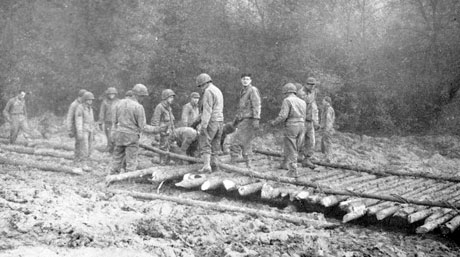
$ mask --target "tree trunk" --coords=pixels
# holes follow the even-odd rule
[[[28,160],[19,160],[7,158],[0,156],[0,163],[10,165],[20,166],[24,166],[32,168],[36,168],[41,170],[57,172],[64,172],[76,175],[82,175],[84,171],[80,168],[76,168],[68,166],[52,164],[47,163],[38,161]]]
[[[227,178],[222,182],[224,186],[227,191],[231,191],[238,190],[238,187],[257,182],[256,181],[256,179],[249,177],[245,176],[241,176],[239,177],[231,178]]]
[[[435,229],[439,226],[446,222],[447,222],[453,218],[457,213],[456,211],[449,211],[451,212],[447,213],[440,217],[429,222],[424,224],[424,225],[419,227],[416,229],[416,233],[420,234],[423,233],[427,233]]]
[[[242,196],[246,196],[257,192],[260,191],[265,183],[263,182],[259,182],[251,184],[250,184],[243,186],[239,187],[238,190],[239,194]]]
[[[223,185],[224,178],[222,177],[212,177],[207,180],[201,185],[201,189],[202,191],[213,190],[218,188]]]
[[[176,186],[190,189],[192,188],[201,187],[201,186],[205,181],[209,179],[209,178],[208,174],[185,174],[183,179],[182,181],[175,184]]]
[[[453,219],[448,222],[444,224],[440,227],[442,234],[447,235],[445,234],[454,233],[460,226],[460,214],[459,216],[457,212],[457,217],[456,215]]]
[[[279,197],[280,195],[281,194],[279,189],[274,187],[267,183],[264,183],[261,190],[261,198],[264,199],[275,199]]]
[[[296,224],[310,226],[317,228],[330,228],[337,227],[338,224],[325,221],[320,221],[311,219],[297,215],[293,215],[287,214],[271,211],[267,211],[243,207],[208,202],[163,195],[156,194],[150,193],[149,194],[145,193],[134,192],[117,190],[111,190],[112,193],[117,194],[124,194],[136,198],[150,200],[160,200],[174,202],[185,205],[196,207],[200,207],[205,209],[226,212],[235,212],[244,213],[261,217],[265,217],[269,218],[282,220]]]

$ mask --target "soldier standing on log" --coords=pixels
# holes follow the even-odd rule
[[[240,96],[237,115],[235,119],[238,123],[236,132],[233,138],[231,148],[230,146],[231,156],[231,162],[236,163],[240,153],[240,151],[247,167],[250,167],[250,155],[252,154],[251,143],[254,138],[259,127],[259,123],[261,111],[261,100],[259,90],[251,84],[251,74],[247,73],[242,73],[241,78],[242,88],[240,92]]]
[[[95,124],[92,106],[93,100],[95,99],[93,94],[87,91],[83,94],[82,99],[82,103],[77,106],[75,112],[75,127],[76,129],[75,140],[80,142],[75,144],[80,147],[75,149],[76,154],[75,155],[80,157],[75,161],[82,161],[86,164],[92,152],[92,146],[94,139],[94,134]]]
[[[315,165],[310,160],[314,153],[315,143],[316,145],[315,136],[315,129],[319,129],[318,108],[316,102],[316,86],[317,82],[315,78],[309,77],[305,86],[304,89],[305,94],[303,98],[301,97],[306,103],[307,107],[306,110],[305,133],[305,140],[303,146],[300,150],[303,158],[302,161],[302,166],[314,169]]]
[[[29,127],[27,121],[27,110],[25,101],[25,97],[26,93],[22,90],[20,90],[17,95],[9,100],[6,105],[3,111],[3,114],[6,120],[6,121],[10,123],[10,131],[9,140],[10,144],[14,144],[17,138],[20,131],[22,130],[27,141],[28,139],[28,135],[30,132]]]
[[[99,115],[99,120],[98,124],[101,130],[105,132],[106,137],[107,141],[106,151],[113,154],[114,144],[113,140],[111,137],[111,133],[113,116],[113,112],[114,106],[119,100],[117,97],[118,92],[116,88],[110,87],[106,90],[104,99],[101,103]]]
[[[200,97],[199,93],[195,92],[192,92],[190,96],[190,102],[184,105],[182,110],[181,121],[183,125],[183,126],[190,127],[199,119],[200,115],[199,105],[198,105]]]
[[[305,101],[296,96],[297,92],[296,86],[291,83],[287,83],[282,90],[285,97],[283,101],[279,115],[275,120],[269,122],[269,124],[273,126],[284,121],[285,126],[284,137],[284,159],[280,168],[289,170],[289,174],[297,177],[297,163],[298,151],[302,144],[304,139],[305,129],[306,105]]]
[[[76,132],[75,121],[75,111],[78,106],[79,105],[83,102],[82,98],[84,94],[88,90],[82,89],[78,91],[78,96],[70,105],[67,113],[66,120],[66,124],[69,137],[71,138],[75,137]],[[80,153],[77,149],[80,149],[80,141],[76,140],[75,141],[75,148],[74,152],[75,152],[74,158],[75,160],[79,160],[81,158]]]
[[[153,115],[151,121],[151,125],[158,130],[160,130],[160,138],[159,142],[160,144],[159,148],[164,151],[169,151],[170,146],[169,143],[169,136],[173,133],[175,128],[174,123],[175,118],[172,112],[171,104],[172,104],[176,95],[172,89],[166,89],[162,91],[161,96],[162,100],[156,107]],[[165,165],[169,163],[169,155],[160,155],[160,164]]]
[[[197,86],[202,89],[203,93],[201,123],[200,122],[199,141],[204,164],[200,172],[209,172],[218,170],[217,164],[218,160],[217,157],[219,150],[220,152],[221,145],[220,145],[223,127],[223,122],[224,118],[223,113],[224,101],[222,93],[212,82],[211,78],[207,73],[203,73],[197,76],[196,81]]]
[[[144,108],[139,102],[148,95],[148,90],[143,84],[136,84],[132,90],[132,96],[128,96],[124,99],[120,100],[115,106],[112,124],[113,124],[112,133],[115,140],[115,146],[113,154],[113,162],[110,170],[110,174],[120,173],[123,168],[127,171],[133,171],[137,169],[137,156],[139,148],[139,143],[140,135],[143,131],[148,132],[154,132],[154,128],[146,124],[146,120]]]

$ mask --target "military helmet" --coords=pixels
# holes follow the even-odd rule
[[[132,90],[128,90],[125,92],[125,96],[128,97],[134,96],[133,95],[133,91]]]
[[[292,83],[288,83],[284,85],[282,89],[283,94],[292,93],[297,93],[297,91],[296,86]]]
[[[78,97],[82,97],[83,96],[86,91],[87,93],[87,90],[85,89],[80,89],[78,93]]]
[[[203,74],[198,75],[196,79],[197,88],[198,87],[200,87],[207,83],[212,82],[212,81],[211,77],[207,74],[205,73],[201,73]]]
[[[200,94],[196,92],[192,92],[190,96],[190,98],[200,98]]]
[[[311,77],[307,78],[306,84],[307,83],[308,84],[315,85],[317,82],[315,78],[314,77]]]
[[[144,86],[146,85],[140,84],[136,84],[133,88],[132,90],[133,94],[140,96],[148,96],[148,91],[146,87]]]
[[[118,93],[117,89],[113,87],[109,87],[106,91],[106,94],[118,94]]]
[[[89,100],[94,100],[95,98],[93,94],[94,93],[92,93],[88,91],[84,93],[82,97],[82,98],[84,101]]]
[[[162,100],[166,100],[168,98],[172,96],[175,96],[176,95],[173,90],[169,89],[166,89],[162,91],[161,98]]]

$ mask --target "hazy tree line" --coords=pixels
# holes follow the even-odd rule
[[[0,5],[0,82],[2,107],[16,89],[21,88],[31,92],[28,98],[31,115],[37,115],[47,110],[62,116],[80,88],[85,88],[99,95],[111,85],[123,92],[137,83],[143,83],[152,91],[146,110],[149,118],[163,88],[172,88],[178,95],[175,108],[179,115],[179,107],[187,101],[188,94],[196,89],[193,79],[201,72],[208,72],[224,93],[227,119],[233,118],[240,87],[239,74],[250,71],[253,75],[253,84],[259,88],[263,97],[263,120],[271,119],[277,114],[281,98],[280,86],[287,81],[304,82],[309,75],[321,80],[319,97],[327,94],[332,97],[341,129],[362,132],[420,132],[433,128],[443,108],[455,94],[460,80],[460,5],[458,0],[281,0],[63,0],[1,0]]]

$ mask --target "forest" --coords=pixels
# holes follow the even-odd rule
[[[386,134],[422,133],[436,131],[456,133],[459,122],[455,115],[460,113],[455,110],[456,93],[460,86],[460,3],[456,0],[357,0],[351,1],[327,0],[168,0],[1,0],[0,5],[0,108],[19,89],[27,90],[29,116],[38,116],[46,112],[63,115],[79,89],[84,88],[100,96],[107,87],[116,87],[121,95],[137,83],[144,83],[149,89],[151,97],[144,103],[148,120],[164,88],[171,88],[178,94],[173,108],[178,116],[190,93],[197,90],[194,78],[202,72],[209,73],[224,95],[226,120],[233,119],[241,86],[240,74],[246,72],[252,73],[254,86],[258,87],[263,98],[262,123],[277,116],[281,102],[281,86],[287,82],[305,82],[310,75],[319,80],[318,97],[331,96],[336,113],[338,130],[359,133]]]

